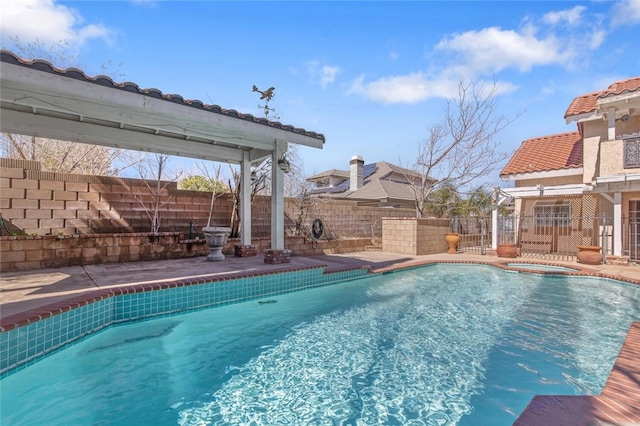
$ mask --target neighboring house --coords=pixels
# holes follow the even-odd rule
[[[575,251],[578,245],[604,245],[614,256],[629,256],[633,260],[640,260],[640,229],[638,223],[640,219],[640,76],[613,83],[605,90],[579,96],[572,101],[565,114],[567,124],[576,123],[577,131],[534,138],[524,141],[500,174],[502,180],[514,182],[515,188],[502,188],[502,194],[515,198],[515,211],[520,217],[517,230],[518,240],[523,250],[536,249],[546,253]]]
[[[365,165],[361,156],[354,156],[350,162],[350,170],[348,171],[334,169],[323,172],[307,178],[306,180],[314,184],[312,194],[322,198],[340,199],[356,201],[358,205],[382,207],[405,208],[415,209],[415,194],[412,184],[420,182],[420,175],[413,171],[396,166],[386,162],[379,162]]]

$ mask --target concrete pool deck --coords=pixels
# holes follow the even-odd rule
[[[640,267],[615,265],[582,265],[575,262],[523,258],[505,259],[489,255],[445,254],[414,256],[377,252],[360,252],[337,255],[311,256],[292,256],[291,263],[275,265],[265,264],[262,256],[240,258],[229,256],[223,262],[207,262],[204,257],[170,260],[78,266],[73,267],[2,273],[0,277],[0,325],[5,329],[37,320],[41,315],[51,315],[51,307],[64,305],[68,301],[73,304],[97,291],[120,287],[147,287],[151,284],[200,281],[209,277],[240,277],[315,267],[325,267],[327,272],[366,268],[375,273],[432,263],[451,262],[492,264],[502,268],[508,263],[524,263],[531,262],[557,265],[576,269],[575,274],[609,277],[640,285]],[[640,424],[640,321],[632,326],[601,395],[595,396],[536,396],[514,424],[520,425],[563,425]]]

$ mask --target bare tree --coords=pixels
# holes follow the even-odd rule
[[[211,227],[211,221],[214,208],[214,204],[218,194],[221,194],[228,191],[230,189],[223,184],[220,180],[222,165],[221,163],[217,163],[213,168],[213,173],[210,173],[209,170],[204,163],[200,163],[196,166],[212,184],[210,206],[207,223],[207,227]]]
[[[169,156],[164,154],[153,154],[148,160],[139,164],[139,173],[145,184],[148,190],[149,196],[148,198],[141,194],[133,194],[139,204],[144,210],[150,221],[151,225],[151,232],[155,233],[159,232],[161,219],[160,214],[161,208],[168,204],[170,200],[167,193],[167,187],[173,182],[177,181],[181,173],[179,172],[174,173],[174,177],[170,179],[167,178],[169,172],[168,168]]]
[[[142,157],[135,152],[118,149],[112,149],[99,146],[16,134],[2,133],[0,137],[0,155],[7,158],[39,161],[43,171],[110,176],[116,176],[126,169],[140,162]]]
[[[231,230],[230,237],[235,239],[240,235],[241,225],[240,215],[241,177],[240,171],[230,166],[230,171],[233,177],[229,181],[228,185],[233,199],[233,205],[230,223]],[[252,170],[251,175],[251,186],[250,202],[252,206],[256,195],[270,195],[270,187],[271,161],[267,160],[257,167]]]
[[[509,157],[510,153],[500,151],[498,142],[494,140],[497,134],[518,117],[510,119],[498,113],[496,97],[499,86],[495,80],[490,86],[482,82],[460,80],[457,97],[447,101],[443,120],[429,127],[427,139],[419,145],[417,158],[412,170],[421,176],[413,186],[415,198],[416,213],[418,217],[423,217],[429,196],[434,189],[445,186],[459,188],[491,172],[503,161]]]

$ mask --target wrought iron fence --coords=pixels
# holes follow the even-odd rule
[[[574,260],[580,246],[601,246],[603,254],[612,254],[612,247],[613,225],[612,220],[604,217],[573,217],[566,214],[551,214],[547,215],[524,216],[516,215],[500,217],[498,221],[498,243],[516,243],[522,256],[561,260]]]
[[[623,228],[622,232],[623,244],[623,255],[629,256],[629,260],[633,262],[640,262],[640,218],[633,216],[623,218]]]
[[[497,233],[498,244],[509,243],[517,245],[521,256],[560,260],[575,260],[579,246],[598,246],[602,248],[602,253],[609,255],[613,253],[613,222],[611,218],[601,217],[572,217],[565,214],[552,214],[548,215],[524,216],[520,215],[498,216]],[[452,218],[451,223],[451,231],[459,233],[460,239],[458,249],[465,252],[484,254],[491,246],[492,238],[491,217],[470,217],[468,218]],[[640,221],[633,222],[626,219],[623,234],[623,245],[626,249],[625,255],[629,255],[631,260],[640,258]]]

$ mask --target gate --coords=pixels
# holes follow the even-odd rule
[[[491,247],[491,217],[459,217],[451,219],[451,230],[458,233],[460,238],[457,249],[467,253],[486,254],[486,250]]]

